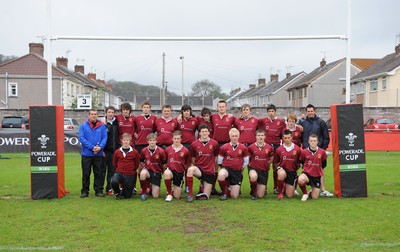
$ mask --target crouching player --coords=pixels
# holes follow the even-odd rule
[[[306,201],[310,196],[316,200],[320,194],[321,176],[324,176],[323,168],[325,168],[327,163],[327,155],[325,150],[318,147],[318,137],[315,133],[309,136],[309,147],[303,150],[300,157],[300,161],[303,165],[303,169],[302,173],[299,177],[298,182],[299,186],[310,185],[312,189],[310,194],[304,194],[301,200]]]
[[[164,150],[156,145],[157,141],[157,137],[155,133],[151,133],[147,135],[147,140],[149,145],[147,148],[143,148],[140,154],[140,164],[142,168],[140,175],[140,181],[142,193],[141,198],[142,201],[147,200],[151,184],[151,193],[154,198],[158,198],[159,196],[163,167],[166,162],[166,156]]]
[[[283,192],[286,184],[285,192],[287,197],[290,198],[294,197],[297,179],[297,171],[299,167],[299,160],[301,153],[301,149],[296,145],[292,141],[292,130],[286,129],[283,133],[283,138],[282,136],[283,144],[276,151],[274,159],[277,165],[277,172],[278,200],[282,200],[284,197]]]
[[[165,201],[170,202],[174,198],[179,199],[181,195],[182,188],[184,181],[184,176],[185,172],[190,164],[190,157],[189,150],[181,144],[182,137],[182,133],[179,131],[173,131],[172,136],[173,144],[165,149],[165,151],[167,158],[167,163],[166,168],[164,172],[164,180],[166,187],[167,191],[167,195]],[[174,186],[174,190],[172,194],[172,182]]]
[[[187,198],[187,202],[193,202],[193,176],[204,181],[203,193],[199,194],[199,199],[209,199],[212,189],[212,188],[215,183],[215,175],[217,164],[217,159],[219,148],[218,142],[214,140],[209,137],[210,133],[208,126],[204,124],[199,126],[199,132],[200,138],[196,140],[191,144],[190,149],[190,154],[192,158],[192,162],[193,166],[189,167],[187,171],[186,177],[186,181],[188,188],[189,194]]]
[[[137,173],[136,172],[138,168],[139,164],[139,154],[136,149],[131,147],[132,137],[130,133],[124,133],[121,137],[122,146],[114,152],[113,161],[113,168],[114,166],[116,171],[111,179],[111,185],[117,200],[121,198],[121,194],[125,198],[131,198],[133,192],[134,182],[136,178]],[[121,193],[120,187],[120,183],[123,188]]]
[[[249,161],[249,157],[248,150],[246,146],[238,142],[240,133],[236,128],[232,128],[229,132],[230,142],[225,144],[220,148],[218,158],[218,164],[222,166],[222,167],[218,174],[218,181],[220,185],[222,191],[222,195],[220,196],[220,200],[226,200],[228,197],[227,192],[229,186],[230,190],[230,198],[236,198],[239,196],[241,183],[242,183],[242,172],[244,168],[248,165]]]
[[[268,179],[268,173],[270,168],[270,164],[273,162],[273,158],[274,152],[272,146],[265,143],[266,134],[264,130],[258,129],[256,132],[256,142],[252,144],[248,147],[248,151],[250,156],[250,162],[248,166],[250,184],[251,186],[251,196],[253,200],[264,197],[267,183]]]

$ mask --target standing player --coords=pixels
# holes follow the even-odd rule
[[[232,128],[229,132],[230,142],[222,146],[219,151],[218,160],[218,164],[222,167],[218,174],[218,181],[222,190],[222,194],[219,200],[226,200],[228,187],[230,188],[230,198],[236,198],[239,196],[240,188],[242,180],[242,173],[243,169],[247,166],[249,162],[249,158],[248,151],[247,147],[242,144],[238,142],[240,133],[236,128]]]
[[[171,114],[172,110],[171,105],[163,105],[162,110],[162,117],[156,119],[157,141],[157,145],[164,149],[172,144],[172,136],[171,138],[172,132],[173,132],[178,129],[178,124],[176,119],[171,117]]]
[[[303,150],[300,157],[300,162],[303,163],[303,167],[302,174],[300,174],[298,181],[299,186],[310,185],[312,189],[310,195],[306,194],[303,195],[301,200],[306,201],[310,196],[316,200],[320,194],[321,181],[321,177],[324,175],[323,168],[325,168],[327,163],[327,155],[325,150],[318,147],[318,136],[315,134],[311,134],[309,137],[309,147]]]
[[[256,142],[256,132],[258,125],[258,119],[252,116],[251,113],[252,107],[248,104],[244,104],[241,108],[242,113],[240,117],[235,119],[234,126],[239,130],[240,134],[239,142],[243,144],[247,147]]]
[[[295,193],[295,188],[297,181],[297,171],[299,167],[299,158],[301,153],[301,149],[296,145],[292,141],[292,132],[286,128],[283,133],[283,145],[279,147],[275,153],[275,162],[278,166],[277,170],[278,176],[277,185],[278,183],[278,200],[282,200],[284,197],[283,193],[284,189],[284,184],[286,184],[285,192],[287,197],[290,198],[294,197]]]
[[[110,106],[105,109],[106,115],[103,122],[105,124],[107,132],[107,143],[104,149],[105,164],[106,172],[105,179],[106,177],[106,193],[112,197],[111,179],[115,172],[115,168],[113,165],[113,158],[115,150],[118,148],[119,144],[118,122],[115,116],[115,107]]]
[[[116,169],[115,173],[111,179],[111,183],[115,196],[117,200],[121,198],[121,194],[126,199],[132,197],[133,188],[133,184],[137,176],[136,172],[138,168],[139,164],[139,154],[136,149],[135,149],[130,146],[132,139],[131,135],[127,133],[124,133],[121,138],[122,145],[119,149],[114,152],[113,164]],[[120,187],[120,183],[123,188],[121,193]]]
[[[287,126],[286,128],[290,130],[292,133],[292,139],[293,143],[297,145],[299,147],[301,147],[303,139],[302,138],[302,130],[301,126],[297,125],[296,126],[297,118],[295,114],[289,114],[287,117]]]
[[[328,129],[327,125],[326,125],[325,121],[316,115],[316,109],[312,104],[308,104],[306,108],[307,118],[300,123],[303,128],[303,149],[308,148],[309,144],[308,138],[312,134],[316,134],[318,138],[318,142],[317,146],[322,149],[326,150],[329,144],[330,140]],[[320,196],[325,197],[333,197],[333,194],[326,190],[325,186],[325,182],[324,175],[322,175],[321,180],[321,191]]]
[[[122,113],[115,116],[117,119],[119,127],[119,138],[120,140],[123,133],[130,133],[133,139],[134,140],[135,129],[134,120],[135,122],[135,117],[131,114],[132,110],[132,106],[127,102],[120,104],[120,112]],[[132,141],[131,144],[133,146],[135,141]]]
[[[144,101],[141,105],[142,110],[142,114],[138,116],[136,116],[134,124],[135,124],[136,133],[135,134],[136,138],[135,143],[135,149],[140,153],[142,149],[146,147],[147,145],[147,135],[156,131],[155,123],[156,119],[155,115],[150,114],[151,110],[151,103],[148,101]]]
[[[140,181],[142,193],[141,198],[142,201],[147,200],[151,184],[151,193],[154,198],[158,198],[159,196],[163,167],[166,162],[166,156],[164,150],[156,145],[157,141],[157,136],[153,132],[147,136],[147,140],[149,145],[141,151],[140,156],[140,162],[142,169],[140,173]]]
[[[201,110],[201,116],[197,116],[196,118],[198,121],[199,126],[203,124],[206,124],[208,127],[210,131],[209,137],[212,138],[213,138],[213,126],[211,120],[211,116],[212,114],[210,109],[205,107]],[[198,137],[199,139],[200,137],[200,133]],[[199,129],[198,131],[200,131]]]
[[[182,133],[179,131],[174,131],[172,134],[173,144],[165,149],[167,160],[166,168],[164,172],[164,180],[167,190],[167,195],[165,201],[170,202],[174,198],[179,199],[181,195],[182,188],[184,181],[184,176],[185,172],[190,164],[190,157],[189,150],[181,144],[182,137]],[[172,194],[172,182],[174,186],[174,190]]]
[[[265,139],[266,135],[264,130],[257,129],[256,134],[256,142],[252,144],[248,147],[248,151],[250,156],[250,162],[248,166],[249,173],[249,177],[251,188],[251,195],[253,200],[264,197],[267,183],[268,179],[268,173],[270,168],[270,164],[273,162],[273,158],[274,152],[272,146],[265,143]]]
[[[231,116],[226,113],[227,108],[227,104],[224,100],[220,100],[218,103],[218,113],[211,116],[211,121],[214,128],[214,140],[215,140],[219,143],[220,147],[225,144],[229,142],[230,142],[229,133],[230,129],[234,126],[235,117]]]
[[[215,184],[215,173],[217,165],[217,159],[219,147],[218,143],[213,139],[209,137],[210,132],[208,126],[204,124],[199,126],[199,132],[200,138],[193,142],[190,148],[190,152],[192,159],[192,164],[194,165],[188,168],[186,176],[187,176],[186,181],[188,188],[188,193],[187,202],[193,202],[193,177],[196,177],[204,181],[204,195],[199,195],[200,197],[204,196],[205,198],[200,199],[207,199],[210,197],[213,185]]]
[[[181,115],[182,119],[178,120],[179,124],[178,127],[182,134],[182,144],[188,149],[189,149],[192,142],[196,140],[195,134],[198,127],[198,123],[197,119],[192,116],[192,108],[188,105],[183,105],[181,109]]]
[[[272,145],[274,149],[275,153],[277,149],[280,145],[281,141],[282,133],[286,126],[284,121],[276,116],[276,109],[275,105],[271,104],[267,108],[268,117],[260,119],[259,120],[259,128],[265,130],[266,134],[266,143]],[[277,179],[276,164],[274,161],[273,166],[274,191],[274,193],[278,194],[277,185]]]

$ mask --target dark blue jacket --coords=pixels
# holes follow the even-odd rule
[[[330,140],[328,129],[326,123],[322,119],[315,115],[315,116],[316,117],[312,118],[307,117],[304,121],[301,122],[301,126],[303,127],[303,143],[302,148],[304,149],[309,147],[309,136],[312,134],[316,134],[318,137],[318,147],[319,147],[326,150],[329,144]]]

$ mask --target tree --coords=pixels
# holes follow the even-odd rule
[[[206,97],[211,96],[215,98],[221,96],[221,87],[214,83],[206,79],[199,81],[192,85],[192,90],[191,95],[196,96],[202,96]]]

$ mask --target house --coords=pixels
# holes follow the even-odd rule
[[[47,61],[43,58],[44,52],[44,46],[40,43],[29,43],[29,54],[23,56],[4,63],[0,65],[0,82],[5,84],[4,88],[0,88],[0,97],[1,103],[0,108],[7,109],[27,109],[31,105],[44,105],[48,103],[47,90]],[[75,72],[68,69],[68,60],[65,58],[57,58],[57,62],[56,66],[52,66],[52,97],[54,105],[63,105],[67,110],[76,107],[76,98],[78,94],[92,94],[95,108],[104,109],[106,104],[110,104],[110,97],[113,97],[112,101],[113,105],[121,103],[121,97],[113,96],[111,92],[106,89],[106,86],[97,80],[90,79],[84,75],[84,70],[83,66],[75,66]],[[107,97],[108,103],[106,102]]]
[[[286,78],[281,81],[275,81],[268,85],[256,95],[259,96],[259,104],[264,107],[270,105],[268,104],[273,104],[278,107],[287,107],[287,97],[288,97],[287,93],[286,88],[300,80],[307,75],[302,70],[302,72],[292,75],[289,73],[286,74]]]
[[[395,47],[395,52],[387,55],[373,64],[368,68],[359,73],[351,79],[351,93],[350,97],[351,101],[362,103],[364,107],[399,107],[400,103],[400,44]]]
[[[328,64],[324,58],[320,63],[320,66],[298,81],[294,83],[287,88],[287,106],[292,107],[305,107],[309,104],[312,104],[317,107],[328,107],[332,104],[339,104],[345,102],[345,96],[346,92],[344,79],[346,74],[346,62],[345,57],[341,59]],[[350,69],[351,77],[362,71],[361,66],[354,64],[352,59]]]

